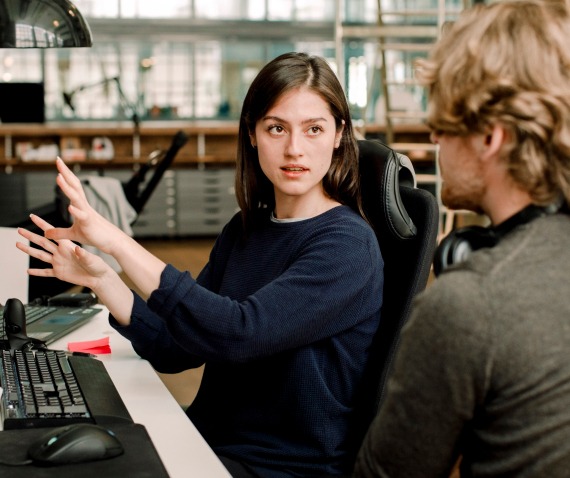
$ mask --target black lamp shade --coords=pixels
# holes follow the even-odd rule
[[[67,0],[0,0],[0,48],[51,48],[74,47],[92,47],[92,36],[89,26],[73,3]]]

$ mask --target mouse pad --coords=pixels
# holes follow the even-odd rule
[[[139,424],[118,424],[106,426],[114,432],[124,448],[124,454],[110,459],[78,464],[61,465],[49,467],[43,467],[31,465],[23,466],[14,466],[0,465],[0,476],[10,478],[28,478],[32,476],[36,478],[104,478],[123,478],[128,477],[147,478],[169,478],[167,473],[144,426]],[[25,460],[27,456],[27,450],[31,443],[49,431],[48,428],[14,430],[0,431],[0,461],[16,462]]]

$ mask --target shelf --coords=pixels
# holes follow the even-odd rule
[[[113,160],[88,160],[67,161],[83,167],[94,168],[110,168],[145,162],[154,150],[167,150],[175,134],[182,129],[189,137],[188,141],[178,153],[173,168],[189,164],[226,163],[235,163],[237,147],[238,122],[209,121],[199,122],[184,121],[168,122],[143,122],[136,131],[131,122],[89,122],[52,122],[44,124],[0,124],[0,131],[0,165],[9,170],[42,169],[50,167],[55,158],[48,155],[48,160],[24,161],[18,158],[17,144],[26,144],[35,149],[42,146],[56,145],[60,147],[63,142],[73,143],[78,150],[89,151],[95,138],[103,137],[109,139],[113,145],[114,155]]]

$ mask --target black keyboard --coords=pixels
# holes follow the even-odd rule
[[[103,363],[92,357],[70,355],[62,350],[2,350],[0,361],[0,382],[3,392],[0,402],[0,415],[4,430],[13,429],[60,426],[81,422],[87,422],[101,424],[132,423],[132,419],[105,368]]]

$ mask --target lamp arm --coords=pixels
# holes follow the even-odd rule
[[[122,105],[131,115],[133,122],[137,127],[140,122],[140,118],[137,109],[133,103],[129,101],[124,92],[118,76],[110,78],[105,78],[100,81],[88,84],[82,85],[76,88],[69,93],[64,93],[64,97],[66,97],[66,103],[71,104],[73,98],[76,94],[94,87],[107,84],[113,82],[116,84],[117,90],[119,95],[119,99]]]
[[[115,81],[119,97],[124,107],[131,111],[130,112],[132,120],[137,129],[140,123],[140,118],[136,107],[133,103],[129,101],[124,92],[121,85],[119,77],[114,77],[109,79],[109,81]]]
[[[114,77],[109,80],[115,81],[120,100],[123,104],[123,107],[129,108],[131,115],[131,120],[132,118],[134,132],[133,137],[133,156],[136,160],[140,158],[140,117],[137,110],[136,106],[128,100],[122,88],[119,77]]]
[[[78,93],[96,86],[103,85],[113,82],[116,84],[117,89],[121,106],[130,113],[133,124],[134,131],[133,138],[133,157],[137,159],[140,157],[140,117],[136,105],[129,101],[124,92],[118,76],[110,78],[106,78],[100,81],[93,83],[80,86],[75,89],[70,93],[63,93],[65,103],[73,110],[74,110],[72,99],[74,95]]]
[[[73,90],[68,94],[72,97],[76,94],[89,89],[97,86],[106,84],[116,79],[117,78],[106,78],[102,80],[97,82],[96,82],[79,86]]]

